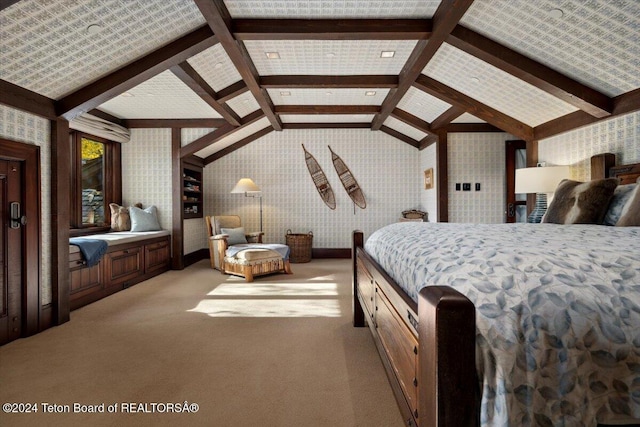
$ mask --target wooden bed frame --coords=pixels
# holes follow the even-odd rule
[[[475,350],[476,333],[475,308],[472,302],[456,290],[445,286],[433,286],[420,289],[417,305],[364,250],[364,236],[362,231],[354,231],[352,256],[353,268],[353,326],[360,327],[369,326],[403,417],[407,426],[444,427],[480,426],[480,392],[476,369]],[[601,154],[591,158],[592,171],[591,178],[620,177],[622,183],[633,183],[640,174],[640,163],[614,167],[615,158],[614,154]]]

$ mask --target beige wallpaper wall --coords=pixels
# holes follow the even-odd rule
[[[504,223],[505,197],[505,141],[517,138],[505,133],[450,133],[448,137],[449,199],[449,222],[470,223]],[[456,191],[455,187],[456,183],[471,183],[471,191]],[[480,191],[475,191],[475,183],[480,183]]]
[[[556,165],[571,165],[572,178],[579,180],[590,180],[590,157],[594,155],[608,152],[616,154],[618,164],[623,164],[640,162],[640,111],[622,116],[599,122],[595,124],[544,140],[539,142],[539,160],[547,162],[547,166]]]
[[[251,177],[262,190],[266,241],[284,243],[287,229],[295,233],[314,232],[313,246],[319,248],[346,248],[351,246],[351,232],[355,229],[362,229],[367,236],[376,229],[397,220],[403,210],[420,207],[422,172],[418,150],[383,133],[357,129],[334,129],[330,130],[289,130],[271,133],[205,167],[205,214],[239,214],[247,230],[259,230],[259,200],[229,193],[239,178]],[[327,144],[346,162],[360,184],[367,201],[367,209],[355,208],[342,186],[333,166]],[[306,167],[302,143],[317,159],[327,176],[336,196],[337,208],[331,211],[320,198]]]
[[[41,285],[41,301],[43,305],[51,303],[52,298],[50,273],[51,269],[51,190],[50,176],[51,176],[50,124],[48,120],[0,104],[0,137],[19,142],[40,146],[41,190],[41,225],[42,247],[41,272],[42,276]]]
[[[131,129],[131,142],[122,144],[122,159],[123,205],[128,206],[141,202],[145,208],[155,204],[158,210],[159,221],[162,228],[168,230],[172,230],[172,205],[171,156],[171,129]]]

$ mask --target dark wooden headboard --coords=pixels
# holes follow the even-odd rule
[[[615,155],[610,153],[596,155],[591,157],[591,179],[600,179],[608,177],[615,177],[619,178],[621,184],[626,184],[635,183],[640,175],[640,163],[615,166]]]

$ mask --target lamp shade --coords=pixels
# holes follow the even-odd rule
[[[554,193],[561,180],[570,178],[570,170],[569,166],[553,166],[549,167],[533,167],[516,169],[515,184],[515,193]]]
[[[240,193],[261,192],[260,188],[249,178],[241,178],[237,183],[231,191],[231,193]]]

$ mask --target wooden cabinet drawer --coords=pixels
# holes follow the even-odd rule
[[[170,261],[170,245],[168,240],[145,245],[145,273],[147,273],[168,268]]]
[[[103,258],[105,266],[105,282],[110,286],[121,284],[127,281],[135,278],[143,273],[143,253],[141,247],[134,247],[108,253]]]
[[[365,305],[367,313],[365,313],[367,320],[371,322],[374,316],[374,295],[375,291],[374,284],[374,280],[366,269],[360,265],[358,265],[358,289],[361,299]]]
[[[71,300],[81,297],[86,294],[102,288],[101,276],[101,264],[99,263],[91,267],[87,267],[86,262],[79,251],[70,254],[69,258],[70,278],[70,290]]]
[[[404,394],[413,412],[417,411],[417,387],[416,376],[418,343],[415,337],[401,319],[399,315],[387,299],[383,292],[378,290],[376,297],[376,327],[382,343],[391,362]]]

